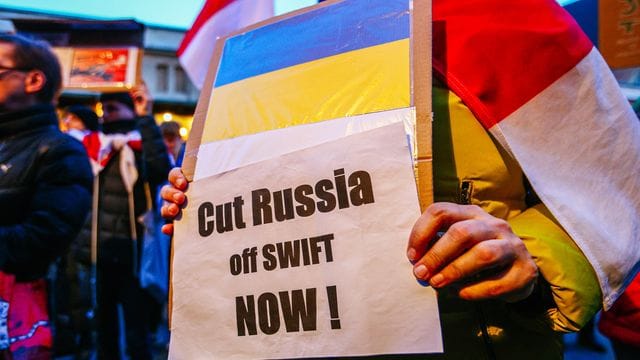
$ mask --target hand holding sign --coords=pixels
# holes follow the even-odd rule
[[[162,187],[161,192],[161,196],[164,201],[163,205],[161,208],[161,214],[165,219],[173,221],[180,214],[181,206],[185,204],[186,198],[184,191],[186,191],[188,183],[180,168],[175,168],[170,171],[168,178],[170,184]],[[168,235],[173,235],[173,223],[163,225],[162,232]]]
[[[472,205],[460,205],[449,203],[435,203],[428,207],[415,224],[410,235],[407,254],[410,261],[415,262],[413,270],[417,279],[429,281],[435,289],[450,285],[459,287],[458,296],[467,300],[478,300],[492,298],[498,298],[510,301],[522,300],[532,293],[538,274],[537,268],[521,239],[514,234],[507,222],[490,215],[480,208]],[[438,232],[446,228],[443,236],[434,241]]]

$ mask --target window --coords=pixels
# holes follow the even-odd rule
[[[169,89],[169,70],[167,64],[158,64],[156,67],[156,90],[159,92],[167,92]]]
[[[180,66],[176,66],[175,69],[175,91],[180,94],[188,94],[189,88],[189,81],[185,72]]]

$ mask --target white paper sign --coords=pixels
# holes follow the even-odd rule
[[[442,352],[442,343],[435,291],[416,282],[405,254],[408,235],[419,213],[412,163],[402,122],[396,123],[196,181],[190,185],[187,195],[189,203],[182,220],[177,222],[174,240],[172,332],[170,354],[171,359],[208,359],[287,358]]]

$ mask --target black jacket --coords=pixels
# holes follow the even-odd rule
[[[98,254],[98,262],[128,264],[132,262],[131,232],[128,199],[128,194],[123,184],[120,172],[120,153],[112,157],[100,173],[98,213],[98,241],[99,245]],[[142,138],[142,152],[135,152],[137,170],[139,175],[134,187],[135,218],[138,219],[148,208],[144,185],[146,181],[149,185],[151,199],[155,198],[155,190],[157,186],[166,181],[170,166],[170,160],[159,129],[152,117],[142,117],[132,121],[120,121],[103,124],[103,133],[108,134],[124,134],[133,130],[139,130]],[[138,239],[142,239],[143,229],[138,222],[137,227]],[[140,249],[141,241],[137,241]]]
[[[84,148],[78,141],[60,132],[55,111],[52,105],[37,105],[26,110],[0,115],[0,270],[16,275],[17,281],[30,281],[44,276],[50,263],[65,251],[82,226],[89,211],[91,202],[92,176],[91,168]]]

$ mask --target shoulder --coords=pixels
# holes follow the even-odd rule
[[[39,148],[40,156],[42,156],[45,169],[53,170],[59,172],[58,176],[78,179],[82,179],[83,182],[92,178],[92,174],[91,167],[87,153],[84,147],[80,141],[55,129],[51,129],[44,134],[45,139],[40,142]]]
[[[63,133],[56,128],[48,128],[38,136],[41,140],[41,144],[46,147],[47,150],[52,151],[66,151],[81,154],[86,156],[86,152],[81,142],[73,137]]]

